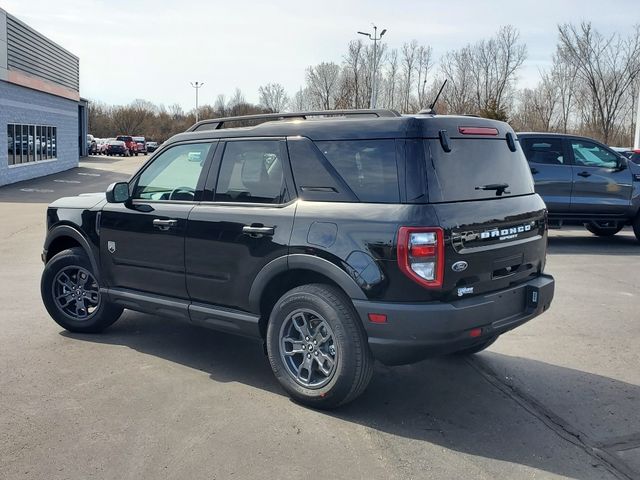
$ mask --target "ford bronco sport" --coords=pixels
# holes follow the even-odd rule
[[[515,135],[507,124],[480,118],[426,114],[403,116],[387,109],[279,114],[202,121],[170,139],[128,182],[112,184],[105,193],[58,199],[48,207],[41,294],[49,314],[65,329],[76,332],[99,332],[115,322],[125,308],[264,340],[272,370],[284,389],[297,401],[319,408],[331,408],[351,401],[364,391],[372,374],[374,358],[386,364],[409,364],[433,355],[478,353],[501,335],[549,309],[554,291],[554,278],[544,273],[547,238],[547,210],[534,186],[529,167]]]

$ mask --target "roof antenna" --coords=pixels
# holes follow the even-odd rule
[[[434,100],[428,108],[419,111],[418,114],[429,114],[436,115],[437,113],[434,108],[447,82],[447,79],[445,79],[436,96]]]

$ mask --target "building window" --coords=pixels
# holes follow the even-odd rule
[[[8,146],[8,165],[17,165],[27,163],[32,163],[44,160],[55,159],[57,155],[56,149],[57,139],[57,128],[50,126],[34,125],[12,124],[8,124],[7,128]]]

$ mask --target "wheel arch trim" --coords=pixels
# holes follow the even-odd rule
[[[304,254],[291,254],[276,258],[263,267],[261,271],[256,276],[252,284],[249,295],[249,303],[252,311],[260,311],[260,302],[263,294],[269,284],[276,276],[289,270],[301,269],[313,271],[322,274],[336,283],[351,299],[366,300],[366,296],[356,282],[347,272],[328,260],[317,256]]]
[[[47,235],[44,246],[44,250],[48,251],[52,243],[57,239],[64,237],[68,237],[76,241],[85,251],[89,258],[96,279],[100,282],[100,272],[98,263],[93,250],[87,238],[77,229],[69,225],[59,225],[52,228]]]

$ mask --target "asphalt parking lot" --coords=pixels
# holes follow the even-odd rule
[[[271,478],[428,479],[479,478],[483,479],[564,478],[589,479],[640,478],[640,245],[628,228],[612,238],[598,238],[581,229],[551,231],[547,271],[557,277],[556,295],[551,311],[503,337],[487,351],[469,360],[447,357],[391,369],[377,364],[373,382],[362,397],[346,407],[327,414],[293,404],[277,385],[259,343],[129,311],[103,335],[68,334],[49,318],[40,301],[39,285],[46,204],[58,197],[102,190],[111,182],[128,177],[145,158],[89,157],[78,169],[0,189],[0,479],[184,479]]]

